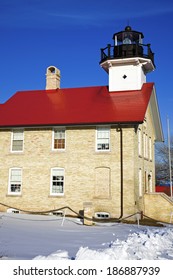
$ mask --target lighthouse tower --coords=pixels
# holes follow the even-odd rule
[[[115,91],[134,90],[139,90],[146,81],[146,74],[154,70],[155,69],[154,60],[154,53],[151,51],[150,44],[143,44],[143,40],[144,36],[141,32],[134,31],[130,26],[126,26],[124,31],[119,32],[114,34],[113,37],[114,42],[113,47],[110,43],[106,47],[101,49],[101,57],[100,66],[108,73],[109,77],[109,92]]]

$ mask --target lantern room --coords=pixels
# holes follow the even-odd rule
[[[124,45],[129,44],[134,44],[134,43],[138,44],[142,44],[142,40],[144,37],[142,33],[141,32],[133,31],[132,30],[130,26],[126,26],[124,31],[119,32],[114,34],[113,36],[114,42],[115,40],[115,45],[124,44]]]
[[[142,32],[134,31],[130,26],[126,26],[124,30],[113,35],[114,45],[108,44],[107,47],[101,49],[101,59],[100,63],[108,59],[128,58],[133,57],[138,57],[150,59],[154,66],[154,53],[151,51],[150,44],[143,44],[143,40],[144,36]]]
[[[139,56],[143,56],[143,51],[142,40],[144,37],[142,33],[141,32],[133,31],[132,30],[130,26],[127,26],[124,31],[116,33],[113,36],[115,48],[114,46],[114,56],[117,57],[124,57]]]

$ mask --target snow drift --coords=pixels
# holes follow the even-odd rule
[[[172,229],[157,230],[158,229],[153,231],[151,230],[145,230],[141,232],[134,233],[128,236],[127,240],[121,242],[118,238],[116,241],[110,243],[108,248],[104,250],[100,249],[101,250],[93,250],[86,247],[80,247],[76,255],[75,259],[78,260],[145,260],[168,259],[173,259],[173,233]],[[46,257],[42,256],[37,256],[34,260],[43,259],[64,259],[69,259],[68,251],[57,251],[52,254]]]

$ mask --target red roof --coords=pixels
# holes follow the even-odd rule
[[[87,124],[125,123],[143,122],[153,88],[153,83],[144,83],[141,90],[109,92],[108,87],[106,86],[87,87],[79,88],[74,88],[51,90],[44,90],[24,91],[18,92],[11,97],[8,101],[0,105],[0,127],[48,125],[64,125]]]

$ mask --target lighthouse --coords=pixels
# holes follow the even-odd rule
[[[146,75],[155,69],[154,58],[154,54],[151,49],[150,44],[144,44],[143,40],[144,36],[142,32],[132,30],[131,26],[126,26],[124,30],[120,32],[113,34],[113,44],[107,44],[106,48],[101,48],[101,55],[100,66],[108,73],[109,79],[109,92],[117,91],[134,90],[141,90],[143,83],[146,83]]]

